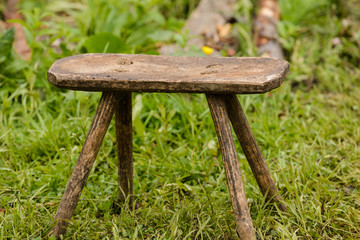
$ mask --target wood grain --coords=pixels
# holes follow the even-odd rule
[[[132,205],[133,197],[133,152],[132,117],[132,92],[125,92],[121,93],[121,97],[118,105],[115,112],[116,132],[117,139],[118,161],[118,182],[120,191],[118,197],[118,203],[123,203],[129,195],[130,199],[128,204]]]
[[[284,79],[289,69],[289,64],[283,60],[267,58],[257,58],[189,57],[117,54],[85,54],[64,58],[56,61],[48,71],[48,81],[57,87],[77,90],[92,91],[120,91],[143,92],[180,92],[203,93],[261,93],[269,91],[280,86]]]
[[[102,96],[95,116],[92,123],[84,145],[66,188],[65,192],[62,198],[55,217],[56,223],[51,232],[57,237],[64,234],[65,234],[68,223],[72,216],[77,204],[84,186],[88,177],[105,135],[118,102],[118,97],[116,92],[104,92]]]
[[[274,181],[271,175],[267,165],[258,145],[254,137],[248,122],[238,99],[236,95],[225,95],[224,99],[226,103],[226,107],[235,132],[237,136],[254,175],[263,195],[269,200],[277,202],[279,208],[283,211],[288,211],[284,203],[282,203],[282,198],[277,189]]]
[[[210,110],[212,116],[219,141],[222,154],[222,158],[225,170],[234,213],[236,222],[237,232],[240,238],[244,240],[256,239],[252,222],[246,198],[243,183],[242,181],[240,168],[236,151],[231,129],[229,118],[226,109],[224,98],[222,95],[206,95]]]

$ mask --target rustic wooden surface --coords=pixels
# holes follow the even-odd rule
[[[64,58],[57,61],[53,64],[48,73],[48,81],[57,87],[77,90],[94,91],[120,91],[143,92],[181,92],[204,93],[261,93],[269,91],[280,86],[288,71],[289,65],[286,61],[277,59],[263,58],[250,58],[186,57],[144,55],[112,54],[85,54]]]
[[[230,194],[234,212],[238,236],[244,240],[256,239],[252,222],[246,198],[242,180],[240,168],[233,138],[229,119],[223,95],[212,95],[207,95],[207,99],[219,141],[222,154],[222,157],[227,179]]]
[[[121,94],[122,98],[120,100],[115,112],[116,133],[117,139],[118,161],[118,182],[120,191],[118,197],[118,204],[124,203],[124,202],[129,195],[129,202],[130,206],[132,205],[133,195],[133,146],[132,123],[132,96],[131,92],[125,92]]]
[[[78,160],[76,164],[66,188],[65,192],[62,198],[55,217],[56,223],[52,230],[54,235],[57,237],[65,233],[68,223],[76,207],[82,191],[99,150],[106,132],[110,123],[119,99],[118,94],[114,92],[104,92],[101,99],[96,113]]]
[[[269,200],[277,202],[279,208],[283,211],[287,211],[286,206],[282,203],[282,199],[277,189],[274,181],[271,176],[270,172],[264,158],[256,141],[250,128],[249,124],[243,111],[239,101],[236,95],[225,95],[224,99],[226,103],[226,107],[235,132],[238,138],[247,159],[254,175],[263,195]]]

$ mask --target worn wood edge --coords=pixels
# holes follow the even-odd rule
[[[74,85],[73,83],[69,84],[70,80],[66,80],[58,81],[54,79],[49,80],[50,83],[57,87],[72,90],[84,91],[93,92],[114,91],[135,92],[149,92],[172,93],[202,93],[219,94],[223,93],[240,94],[259,94],[268,92],[281,86],[285,78],[284,76],[269,82],[260,85],[248,84],[243,84],[238,87],[233,85],[221,83],[222,84],[212,84],[206,87],[202,86],[198,86],[198,84],[194,83],[174,83],[176,82],[169,83],[157,81],[147,82],[137,81],[136,84],[129,83],[120,83],[114,84],[110,87],[104,87],[104,82],[101,83],[92,87],[87,87],[82,85],[80,81],[78,85]],[[244,90],[244,88],[252,89],[250,90]]]
[[[239,84],[224,81],[219,83],[213,83],[210,85],[208,81],[201,80],[198,84],[196,80],[187,82],[180,82],[172,81],[174,82],[158,81],[143,81],[139,80],[133,81],[125,80],[127,81],[118,81],[114,83],[115,78],[107,77],[100,77],[97,79],[102,81],[95,84],[92,76],[84,76],[82,79],[78,78],[75,85],[74,82],[70,74],[56,74],[49,70],[48,75],[48,81],[53,85],[57,87],[73,90],[88,91],[100,92],[101,91],[120,91],[143,92],[153,92],[176,93],[221,93],[244,94],[256,94],[268,92],[281,86],[289,71],[289,64],[287,63],[281,71],[281,73],[271,75],[271,80],[267,76],[267,80],[257,84],[248,84],[239,82]],[[85,86],[81,83],[88,83],[90,82],[94,83],[92,87]],[[244,88],[252,89],[250,90],[244,90]]]
[[[54,63],[64,61],[68,61],[66,60],[80,58],[90,56],[114,56],[127,57],[129,56],[134,57],[138,56],[153,57],[166,59],[169,58],[176,58],[197,59],[206,59],[209,57],[203,56],[177,56],[161,55],[141,54],[135,54],[115,53],[85,53],[81,54],[78,54],[61,58],[55,61]],[[259,57],[261,56],[253,57],[224,57],[220,56],[222,57],[212,57],[212,59],[245,59],[274,59],[272,60],[287,62],[287,61],[280,59],[268,57]],[[53,63],[52,66],[54,65]]]

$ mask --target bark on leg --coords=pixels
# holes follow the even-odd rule
[[[212,116],[222,152],[222,156],[232,203],[237,227],[237,232],[240,238],[245,240],[256,239],[252,222],[243,186],[239,164],[234,142],[232,135],[231,128],[224,100],[222,95],[206,95],[209,106]]]
[[[115,113],[116,131],[117,140],[118,160],[118,183],[120,192],[118,196],[118,203],[123,203],[128,196],[130,196],[129,204],[132,205],[133,197],[133,153],[132,148],[133,144],[132,127],[132,101],[131,92],[121,93],[122,97],[116,109]]]
[[[235,132],[238,138],[248,162],[259,186],[263,195],[269,200],[277,202],[278,207],[283,211],[287,211],[286,206],[282,202],[282,198],[277,189],[274,181],[271,175],[267,165],[258,145],[253,135],[248,122],[240,104],[236,95],[226,95],[225,99],[227,111]]]
[[[83,147],[78,160],[76,164],[66,188],[65,192],[62,198],[55,217],[56,223],[52,230],[54,235],[58,237],[61,235],[65,234],[68,222],[71,218],[79,199],[83,188],[85,184],[94,162],[112,118],[118,98],[117,97],[117,93],[113,92],[104,92],[99,103],[99,105]]]

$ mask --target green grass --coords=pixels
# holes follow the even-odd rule
[[[279,26],[280,39],[291,67],[291,72],[282,86],[268,94],[239,96],[253,131],[289,211],[285,214],[264,200],[239,145],[236,141],[245,188],[255,229],[259,239],[358,239],[360,235],[360,105],[360,34],[359,4],[355,1],[290,1],[282,0],[280,4],[284,14]],[[89,36],[101,35],[104,29],[126,44],[125,53],[155,53],[158,41],[183,43],[188,38],[179,32],[187,13],[185,9],[192,9],[194,2],[180,1],[182,12],[175,11],[167,1],[124,1],[122,5],[114,1],[77,1],[78,5],[65,1],[23,1],[21,5],[26,17],[24,23],[28,42],[33,52],[32,58],[28,61],[21,60],[15,53],[0,52],[6,55],[6,61],[0,62],[0,239],[40,239],[45,237],[54,223],[53,218],[65,187],[80,152],[101,94],[59,90],[46,82],[46,71],[57,58],[88,51],[83,44]],[[236,239],[235,225],[218,143],[205,96],[193,94],[133,94],[134,114],[134,197],[139,206],[138,210],[129,210],[125,204],[120,214],[114,214],[111,206],[117,194],[117,174],[115,130],[112,122],[64,239]],[[241,46],[238,55],[252,55],[254,47],[250,41],[252,2],[239,0],[239,15],[246,16],[246,21],[237,25]],[[130,5],[134,11],[124,20],[122,27],[113,23],[122,19],[121,12]],[[151,34],[154,29],[160,30],[159,40]],[[57,49],[51,46],[59,38],[62,43]],[[138,21],[148,21],[147,27],[141,28]],[[334,44],[333,38],[339,38],[340,44]],[[141,39],[136,38],[139,34],[145,36]]]

